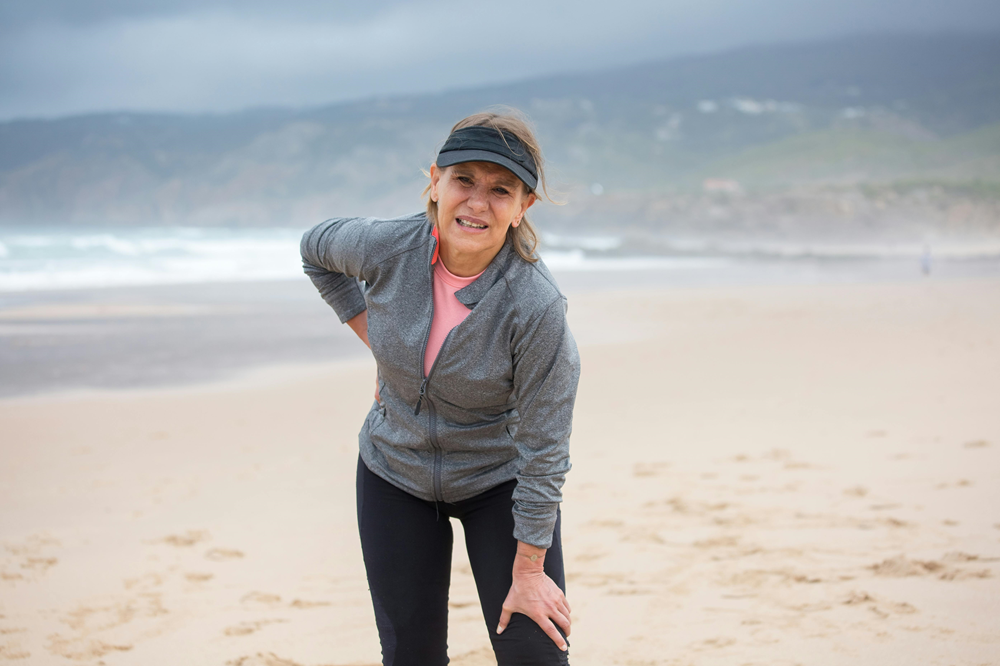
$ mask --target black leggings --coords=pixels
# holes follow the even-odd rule
[[[453,535],[449,517],[461,520],[466,535],[466,545],[489,635],[499,666],[519,666],[568,664],[567,652],[562,652],[531,618],[516,612],[502,635],[496,633],[504,601],[512,584],[512,570],[517,544],[513,534],[512,495],[517,481],[509,481],[462,502],[437,504],[419,499],[374,475],[359,458],[357,477],[358,519],[363,553],[382,649],[384,666],[443,666],[447,664],[447,617]],[[565,584],[560,538],[560,521],[558,514],[552,544],[545,557],[544,570],[564,592]]]

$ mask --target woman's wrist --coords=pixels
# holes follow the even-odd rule
[[[543,571],[545,557],[547,549],[538,547],[519,541],[513,567],[514,573],[535,573]]]

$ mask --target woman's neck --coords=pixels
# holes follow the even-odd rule
[[[439,257],[447,271],[458,277],[472,277],[480,274],[487,268],[502,247],[472,254],[468,253],[456,252],[446,244],[439,241]]]

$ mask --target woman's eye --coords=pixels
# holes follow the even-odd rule
[[[500,195],[506,195],[508,194],[508,190],[504,188],[500,187],[496,188],[494,188],[494,192],[495,192]]]
[[[461,183],[467,185],[471,185],[472,183],[472,179],[468,177],[462,176],[461,176],[457,178]]]

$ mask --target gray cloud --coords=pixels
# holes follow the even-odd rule
[[[339,2],[301,0],[278,3],[249,0],[95,1],[91,2],[7,0],[0,11],[0,118],[108,110],[225,111],[260,105],[314,105],[364,96],[427,91],[513,80],[555,72],[604,67],[647,59],[730,48],[750,43],[806,40],[860,32],[903,32],[949,30],[1000,30],[1000,4],[992,0],[954,0],[949,3],[926,0],[756,0],[680,0],[599,2],[559,0],[542,3],[518,0],[501,3],[470,3],[451,0]]]
[[[292,17],[305,20],[335,16],[340,20],[354,20],[378,15],[391,7],[406,4],[424,4],[424,0],[367,0],[363,2],[339,0],[297,0],[279,3],[272,0],[40,0],[6,0],[0,7],[0,24],[20,26],[35,23],[57,23],[65,25],[86,25],[117,19],[142,19],[177,16],[208,11],[227,11],[237,14],[278,17]]]

